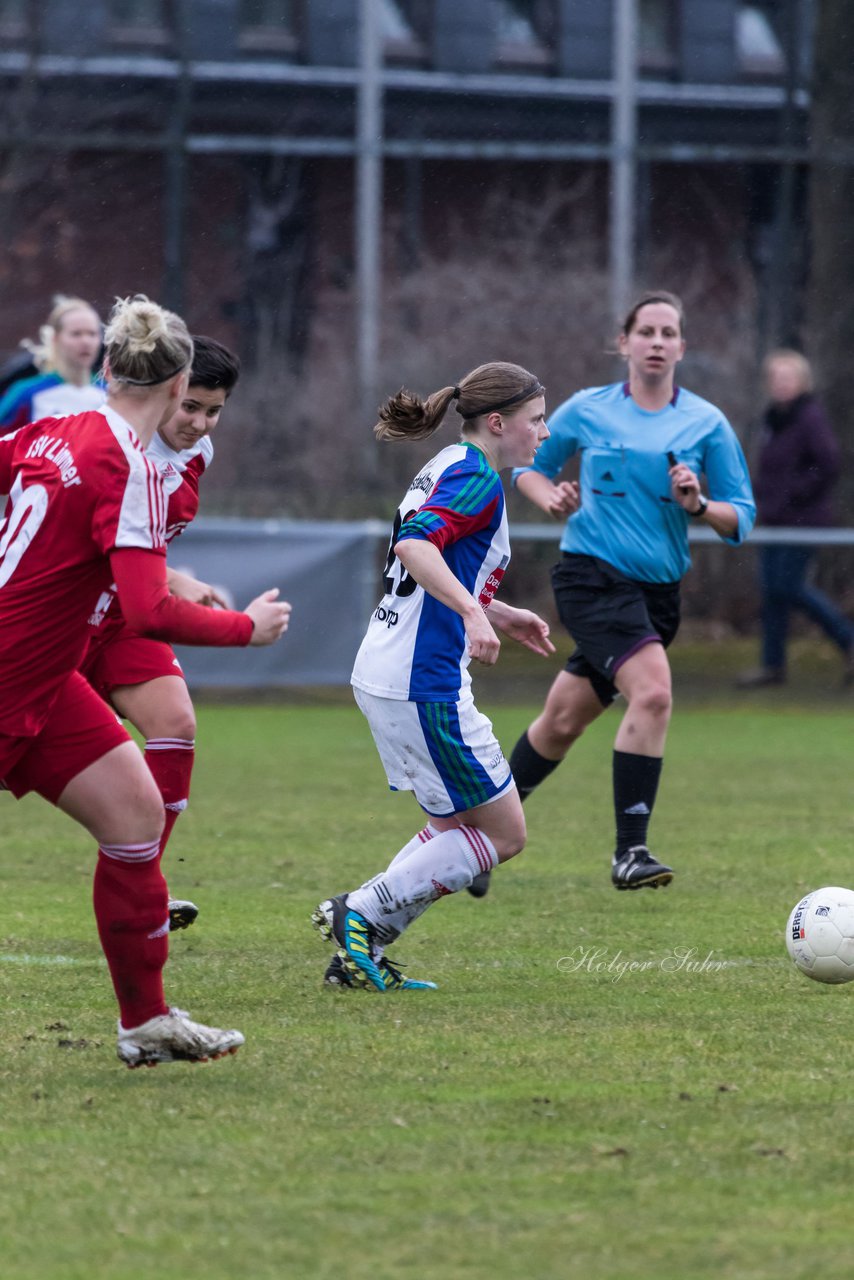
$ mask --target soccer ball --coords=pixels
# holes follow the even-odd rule
[[[825,887],[807,894],[795,907],[789,917],[786,930],[786,945],[791,958],[800,971],[810,978],[829,984],[840,984],[854,980],[854,891],[838,887]]]

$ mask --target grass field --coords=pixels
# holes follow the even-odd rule
[[[611,716],[604,718],[528,807],[529,848],[499,873],[489,898],[440,901],[399,945],[411,973],[437,980],[439,992],[382,997],[320,988],[327,951],[307,923],[316,900],[378,871],[417,826],[414,801],[387,793],[366,728],[350,705],[202,706],[193,804],[179,824],[167,861],[171,890],[202,905],[199,923],[173,941],[167,994],[197,1017],[242,1028],[248,1041],[237,1057],[204,1066],[128,1072],[115,1061],[114,1007],[89,908],[93,850],[77,828],[39,802],[5,800],[0,853],[0,1272],[5,1280],[95,1280],[149,1273],[237,1280],[282,1277],[440,1280],[589,1277],[593,1280],[849,1279],[852,1269],[850,1182],[854,1138],[850,1054],[853,990],[809,983],[787,962],[781,937],[788,912],[803,891],[828,883],[854,884],[850,710],[838,701],[803,705],[776,695],[769,701],[690,701],[675,714],[652,845],[680,874],[669,890],[618,895],[609,887]],[[530,705],[498,705],[494,723],[507,749],[536,710]]]

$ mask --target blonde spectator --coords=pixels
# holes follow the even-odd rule
[[[102,325],[98,314],[90,304],[77,297],[57,296],[46,324],[41,327],[38,342],[26,340],[21,344],[31,352],[37,373],[13,382],[0,400],[0,429],[8,431],[45,417],[61,417],[98,408],[105,400],[106,388],[95,373],[102,346]]]

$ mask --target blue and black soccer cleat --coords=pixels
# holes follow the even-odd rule
[[[351,985],[368,986],[383,993],[387,990],[382,974],[372,956],[374,936],[370,923],[361,914],[347,907],[347,894],[336,896],[320,903],[311,915],[312,923],[324,939],[337,943],[340,949],[338,955],[344,967],[352,980]]]
[[[377,966],[382,976],[386,991],[437,990],[437,984],[431,981],[411,979],[404,975],[399,966],[393,964],[384,957],[377,961]],[[354,982],[340,954],[336,953],[324,973],[324,985],[335,987],[354,987],[361,984]]]

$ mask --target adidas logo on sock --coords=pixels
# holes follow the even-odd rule
[[[645,802],[640,802],[625,810],[624,813],[628,815],[649,815],[650,811]]]

